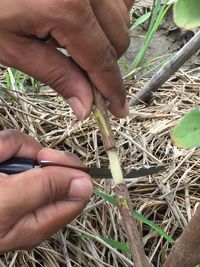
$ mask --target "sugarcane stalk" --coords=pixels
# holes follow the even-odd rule
[[[141,236],[137,228],[137,224],[135,218],[132,217],[131,210],[131,202],[128,190],[124,181],[123,175],[120,163],[118,156],[117,150],[111,127],[107,110],[107,102],[98,90],[94,87],[94,103],[93,112],[99,126],[100,131],[102,136],[102,140],[109,159],[110,167],[114,183],[114,189],[116,201],[120,213],[121,219],[121,224],[127,236],[128,243],[130,247],[131,252],[133,261],[135,267],[149,267],[148,259],[145,254]]]

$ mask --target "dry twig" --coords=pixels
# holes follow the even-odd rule
[[[150,99],[152,92],[154,92],[158,90],[177,70],[200,48],[200,31],[198,31],[195,35],[183,48],[179,50],[173,58],[162,66],[161,68],[152,78],[145,86],[145,87],[138,92],[130,101],[129,105],[132,106],[138,105],[138,104],[146,102]]]

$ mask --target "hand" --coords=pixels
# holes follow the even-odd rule
[[[0,172],[0,253],[17,249],[29,249],[34,247],[42,242],[49,237],[59,229],[74,219],[82,210],[85,206],[92,192],[92,184],[90,178],[84,172],[68,168],[58,167],[46,167],[33,169],[17,175],[7,175]],[[39,160],[51,160],[63,164],[71,164],[80,166],[81,163],[74,155],[55,151],[56,150],[42,148],[42,146],[31,137],[14,130],[0,131],[0,161],[3,161],[13,156],[32,158]]]
[[[49,85],[64,97],[69,103],[79,119],[84,119],[89,115],[93,99],[92,88],[89,78],[101,92],[110,102],[110,110],[116,117],[125,117],[128,113],[128,108],[126,102],[126,95],[117,61],[127,48],[129,44],[128,19],[128,9],[133,4],[133,0],[48,0],[27,0],[6,0],[1,3],[0,23],[0,34],[1,38],[0,49],[0,63],[20,70]],[[65,56],[52,45],[52,40],[54,40],[58,46],[66,48],[71,55],[71,59]],[[48,35],[51,36],[51,40],[48,44],[40,39]]]

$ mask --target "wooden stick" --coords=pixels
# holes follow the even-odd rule
[[[94,110],[94,114],[96,118],[101,132],[102,138],[104,145],[104,147],[108,154],[110,162],[111,170],[115,184],[114,188],[116,199],[117,204],[121,217],[121,223],[123,228],[126,233],[132,256],[134,265],[136,267],[149,267],[148,259],[145,254],[141,236],[137,228],[136,220],[132,217],[131,210],[131,202],[127,187],[123,179],[122,173],[117,154],[117,150],[115,146],[115,143],[109,120],[107,109],[106,101],[104,97],[100,94],[96,88],[94,88],[94,103],[95,101]],[[112,171],[113,162],[112,161],[114,158],[116,170]],[[120,174],[116,179],[115,173]]]
[[[200,263],[200,205],[191,219],[188,225],[181,235],[177,240],[175,243],[173,248],[164,265],[164,267],[193,267],[198,264]]]
[[[183,48],[179,50],[173,58],[168,62],[164,64],[161,68],[152,78],[146,85],[143,89],[141,89],[131,100],[130,99],[129,106],[133,106],[146,102],[150,99],[152,92],[156,92],[180,67],[199,49],[200,49],[200,31],[198,31],[195,35]]]

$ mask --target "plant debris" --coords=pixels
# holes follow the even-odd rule
[[[167,166],[166,171],[150,177],[144,177],[127,181],[134,209],[164,229],[173,239],[177,239],[195,211],[200,202],[199,179],[200,163],[199,159],[200,153],[198,149],[183,150],[177,148],[170,139],[170,133],[181,117],[191,109],[199,107],[200,99],[200,80],[199,67],[192,70],[179,70],[153,97],[153,102],[148,106],[139,106],[131,108],[129,117],[125,119],[118,119],[111,117],[111,122],[120,154],[121,163],[123,167],[145,164],[156,164],[161,163]],[[42,88],[37,92],[16,92],[12,90],[5,90],[1,85],[0,90],[0,129],[15,128],[34,136],[45,146],[61,150],[65,150],[75,153],[87,166],[108,167],[108,160],[103,148],[95,120],[91,117],[83,122],[78,122],[65,101],[49,88]],[[110,266],[114,267],[133,266],[130,259],[130,255],[121,253],[100,238],[105,237],[126,243],[126,238],[118,222],[118,213],[117,209],[94,194],[89,204],[79,217],[48,240],[32,251],[8,253],[0,256],[0,266],[79,266],[83,267],[94,266]],[[153,266],[162,266],[171,246],[166,240],[149,227],[138,222],[143,231],[143,240],[145,244],[145,251]],[[144,78],[139,81],[127,81],[128,98],[131,99],[148,81]],[[112,187],[111,181],[97,180],[94,187],[110,195]]]

